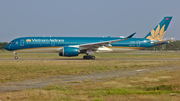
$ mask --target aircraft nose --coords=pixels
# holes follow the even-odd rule
[[[4,49],[9,50],[9,44],[4,47],[6,48]]]

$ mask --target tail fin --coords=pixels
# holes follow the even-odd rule
[[[143,38],[149,39],[153,41],[157,40],[160,41],[161,41],[164,36],[170,22],[172,18],[173,17],[164,17],[164,19],[153,29],[155,30],[150,30],[152,31],[148,33],[147,36],[146,36]]]

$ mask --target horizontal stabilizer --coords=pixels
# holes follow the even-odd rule
[[[154,45],[156,45],[168,43],[176,40],[174,39],[168,39],[164,40],[156,42],[150,42]]]

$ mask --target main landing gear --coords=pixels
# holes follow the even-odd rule
[[[18,59],[17,53],[15,52],[14,51],[15,59]]]
[[[87,55],[83,56],[83,59],[90,59],[94,60],[95,58],[95,56]]]

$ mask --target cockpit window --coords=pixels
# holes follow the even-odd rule
[[[9,42],[12,44],[14,44],[14,41]]]

